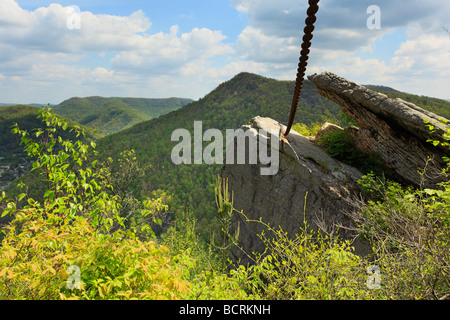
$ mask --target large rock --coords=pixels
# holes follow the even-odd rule
[[[427,187],[434,186],[444,178],[439,174],[446,165],[442,160],[443,156],[450,157],[449,150],[439,146],[433,146],[428,140],[442,141],[442,136],[446,127],[441,124],[440,117],[413,104],[399,99],[392,99],[383,94],[371,90],[328,72],[312,75],[307,78],[315,84],[319,93],[342,106],[342,110],[356,121],[360,127],[356,141],[359,148],[363,150],[378,152],[386,163],[394,170],[405,183],[419,186],[422,182],[422,176],[417,172],[427,167],[427,161],[430,157],[426,173],[426,181],[422,184]],[[423,121],[429,121],[436,127],[435,132],[431,132]]]
[[[280,227],[291,237],[295,237],[304,225],[304,220],[311,228],[319,228],[329,233],[337,234],[345,239],[351,239],[358,255],[364,256],[370,253],[370,246],[349,230],[353,223],[345,212],[357,213],[360,208],[352,201],[358,190],[356,182],[363,175],[358,170],[332,158],[313,141],[291,130],[287,138],[282,135],[276,137],[275,151],[279,156],[279,167],[270,175],[262,175],[263,170],[267,170],[267,165],[260,163],[250,164],[249,159],[261,150],[246,147],[245,164],[234,164],[228,156],[221,172],[222,177],[228,179],[229,187],[233,193],[234,207],[244,214],[235,214],[231,232],[239,230],[239,247],[233,248],[232,259],[245,264],[252,262],[252,252],[262,253],[265,247],[259,236],[266,228],[259,220],[276,229]],[[309,77],[321,94],[342,106],[344,112],[353,118],[359,125],[359,130],[353,127],[349,129],[360,150],[377,152],[404,183],[418,186],[422,184],[422,176],[417,172],[428,165],[424,186],[435,186],[442,178],[441,172],[445,165],[442,156],[450,157],[449,151],[440,145],[436,146],[426,141],[433,140],[443,141],[442,136],[447,128],[439,122],[439,116],[400,99],[390,99],[386,95],[373,91],[330,73],[323,73]],[[273,129],[277,132],[284,132],[284,126],[272,119],[256,117],[251,122],[251,126],[242,126],[243,132],[249,133],[248,137],[257,141],[268,141],[267,131]],[[343,129],[332,125],[327,125],[322,130],[323,132]],[[424,120],[434,124],[436,129],[433,133],[426,127]],[[237,137],[227,150],[237,150]],[[427,164],[429,157],[431,162]]]
[[[235,164],[225,163],[221,172],[222,177],[228,179],[229,188],[233,193],[234,206],[238,211],[242,211],[249,220],[259,220],[270,225],[276,229],[280,227],[292,237],[296,235],[304,225],[304,218],[310,227],[318,229],[318,225],[329,233],[334,232],[347,239],[354,239],[355,235],[345,229],[337,229],[338,225],[350,227],[352,223],[344,212],[355,210],[352,200],[356,186],[355,181],[361,178],[362,174],[358,170],[332,158],[314,143],[292,130],[286,139],[282,135],[277,144],[276,152],[279,152],[279,168],[275,175],[261,175],[261,168],[265,166],[259,162],[255,164]],[[255,252],[263,253],[264,245],[257,235],[266,229],[260,222],[249,222],[242,214],[236,214],[234,218],[232,232],[239,229],[239,247],[243,248],[246,253],[235,247],[232,253],[233,260],[239,261],[244,264],[251,263],[251,259],[246,255]],[[268,131],[272,129],[284,131],[285,127],[273,119],[256,117],[252,121],[252,126],[242,126],[243,131],[252,130],[251,139],[267,139],[267,135],[260,129]],[[357,238],[354,242],[357,254],[366,255],[369,251],[369,247]],[[236,138],[233,143],[238,143]]]
[[[338,125],[327,122],[325,122],[319,130],[314,138],[314,140],[318,142],[322,137],[330,133],[338,131],[342,131],[344,129],[339,126]]]

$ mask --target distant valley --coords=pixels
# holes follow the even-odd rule
[[[86,140],[95,140],[110,134],[123,130],[141,122],[157,118],[166,113],[176,110],[193,101],[189,99],[179,98],[157,99],[135,98],[118,98],[88,97],[86,98],[71,98],[58,105],[50,105],[56,113],[67,119],[71,125],[79,124],[86,133]],[[40,104],[20,105],[12,105],[0,102],[0,189],[8,186],[10,182],[26,173],[31,167],[31,160],[27,158],[22,146],[18,137],[11,134],[11,128],[16,122],[22,128],[31,133],[33,129],[42,127],[42,121],[38,119]],[[76,137],[68,135],[72,140]]]
[[[70,119],[95,130],[101,135],[108,135],[128,128],[138,123],[156,118],[162,115],[178,109],[192,102],[194,100],[181,98],[156,99],[136,98],[121,98],[117,97],[107,98],[95,96],[93,97],[79,98],[77,97],[69,99],[53,107],[54,112]]]

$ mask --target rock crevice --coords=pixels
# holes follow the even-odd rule
[[[443,134],[447,127],[441,123],[444,118],[401,99],[392,99],[383,94],[366,88],[329,72],[324,73],[311,75],[307,78],[316,86],[319,93],[342,106],[342,111],[358,123],[359,128],[356,139],[357,146],[364,151],[377,152],[382,158],[402,179],[405,183],[417,186],[433,187],[442,180],[441,173],[446,164],[441,159],[445,156],[449,157],[449,151],[440,145],[434,146],[427,140],[443,141]],[[418,172],[423,170],[427,168],[425,182]],[[432,133],[424,122],[432,123],[435,129]]]

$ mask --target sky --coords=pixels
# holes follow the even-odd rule
[[[295,80],[307,8],[307,0],[104,0],[100,1],[84,0],[56,1],[26,0],[0,0],[0,103],[23,103],[57,104],[74,96],[134,97],[153,98],[184,97],[196,100],[203,97],[220,84],[241,72],[249,72],[280,80]],[[357,83],[389,86],[401,91],[450,100],[450,30],[450,4],[450,0],[320,0],[306,75],[330,71]],[[374,4],[380,11],[367,10]]]

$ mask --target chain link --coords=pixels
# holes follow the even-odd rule
[[[301,47],[299,63],[297,72],[296,81],[292,103],[290,113],[289,121],[284,135],[287,136],[289,133],[293,124],[296,112],[298,107],[299,101],[304,79],[307,64],[308,56],[310,52],[311,41],[313,37],[314,25],[316,21],[316,14],[319,8],[318,4],[319,0],[309,0],[309,7],[307,11],[307,17],[305,21],[306,25],[304,29],[303,43]]]

